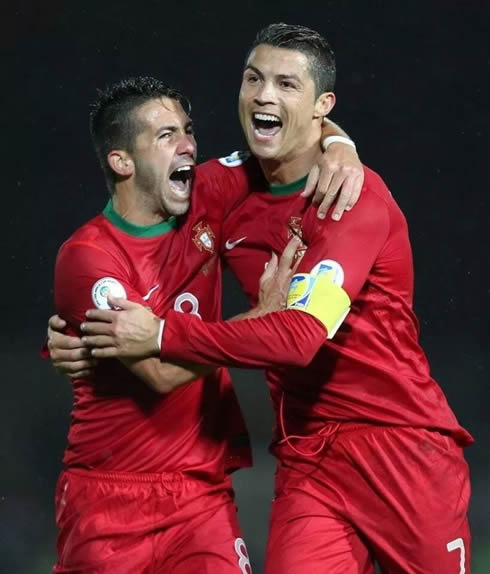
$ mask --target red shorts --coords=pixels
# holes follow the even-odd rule
[[[342,425],[319,454],[309,457],[297,455],[286,442],[275,448],[279,463],[276,478],[276,496],[272,508],[266,563],[266,574],[373,574],[375,560],[385,574],[470,574],[470,538],[467,516],[470,493],[469,472],[460,447],[448,436],[422,429],[385,427],[347,423]],[[303,440],[292,444],[305,451]]]
[[[56,489],[56,519],[59,532],[57,543],[58,561],[54,568],[54,573],[103,574],[188,574],[194,572],[220,574],[245,574],[251,572],[249,560],[237,518],[230,478],[214,483],[191,479],[179,473],[172,474],[105,473],[69,469],[61,474]]]

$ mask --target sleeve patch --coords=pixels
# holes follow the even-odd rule
[[[126,292],[122,284],[114,278],[110,277],[104,277],[100,279],[93,285],[91,294],[93,303],[98,309],[107,310],[111,309],[107,301],[107,297],[110,293],[113,296],[127,299]]]
[[[231,155],[224,157],[219,158],[219,162],[223,165],[227,167],[236,167],[242,165],[250,156],[250,152],[246,151],[234,151]]]
[[[304,273],[294,275],[291,281],[287,299],[287,308],[308,313],[317,318],[325,327],[327,331],[327,338],[331,340],[350,310],[351,300],[344,290],[334,282],[328,272],[315,275]]]

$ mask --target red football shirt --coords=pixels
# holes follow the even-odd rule
[[[130,224],[114,211],[110,201],[103,213],[79,228],[60,248],[56,262],[55,283],[56,311],[68,321],[71,332],[78,333],[87,309],[107,305],[105,297],[108,288],[116,294],[125,292],[127,298],[150,307],[155,314],[162,316],[170,309],[197,315],[210,322],[221,318],[221,269],[219,251],[224,217],[243,199],[249,183],[243,173],[228,169],[215,160],[197,167],[190,210],[186,216],[148,227]],[[132,472],[167,472],[186,471],[200,476],[217,474],[251,464],[247,432],[228,372],[222,369],[204,379],[200,379],[167,395],[161,395],[153,391],[115,360],[100,361],[93,378],[73,381],[74,403],[64,463],[69,467]]]
[[[332,340],[325,341],[325,329],[317,319],[303,312],[288,310],[245,321],[210,324],[171,312],[167,314],[162,343],[162,356],[235,366],[268,368],[266,375],[276,413],[282,400],[287,434],[307,434],[329,421],[369,421],[377,424],[400,425],[440,429],[451,433],[462,444],[469,444],[473,439],[458,423],[439,386],[430,375],[428,362],[418,343],[418,323],[412,309],[413,291],[413,269],[411,249],[405,218],[381,178],[366,167],[364,188],[357,206],[338,222],[317,219],[315,207],[299,195],[307,178],[289,185],[269,187],[264,181],[227,219],[223,254],[253,306],[257,300],[258,281],[271,252],[281,253],[293,233],[301,234],[307,247],[297,272],[309,272],[321,265],[342,276],[340,280],[352,303],[350,311]],[[229,170],[248,170],[247,165]],[[297,367],[308,363],[306,368]]]

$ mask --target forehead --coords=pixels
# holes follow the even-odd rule
[[[160,97],[149,101],[140,106],[136,112],[137,118],[148,126],[157,128],[162,125],[171,125],[184,126],[191,120],[185,112],[180,103],[176,100],[164,97]]]
[[[302,79],[311,78],[311,75],[308,57],[300,51],[272,46],[265,44],[261,44],[252,50],[246,62],[246,66],[252,66],[256,68],[264,74],[279,75],[296,75]]]

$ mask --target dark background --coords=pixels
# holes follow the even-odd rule
[[[433,369],[461,422],[475,435],[477,443],[466,451],[472,469],[473,496],[470,516],[474,535],[474,574],[490,573],[489,402],[489,241],[489,154],[490,2],[427,0],[410,2],[354,0],[205,2],[192,1],[82,2],[51,0],[45,3],[13,2],[2,9],[2,136],[3,222],[0,233],[3,268],[1,311],[2,393],[0,411],[0,572],[33,574],[49,572],[54,559],[53,491],[65,442],[71,402],[70,386],[38,357],[47,319],[52,311],[52,279],[55,254],[61,242],[105,205],[106,191],[88,138],[88,107],[96,88],[127,75],[151,74],[182,87],[192,100],[201,160],[244,147],[235,111],[244,53],[258,28],[275,21],[304,24],[323,32],[336,50],[338,67],[337,105],[332,116],[352,135],[363,160],[383,175],[409,220],[416,266],[416,310],[421,321],[421,338]],[[274,463],[265,450],[273,422],[263,378],[245,371],[233,373],[254,442],[256,468],[239,472],[235,481],[243,526],[255,573],[261,573]],[[224,291],[226,316],[243,309],[244,300],[229,276]]]

